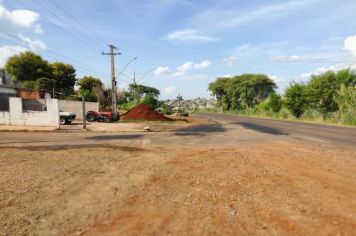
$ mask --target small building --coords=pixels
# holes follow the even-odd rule
[[[4,85],[0,85],[0,111],[8,111],[9,109],[9,98],[12,97],[16,97],[16,89]]]

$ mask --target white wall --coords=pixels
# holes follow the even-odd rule
[[[82,102],[80,101],[75,101],[59,100],[59,104],[60,110],[67,112],[72,112],[76,113],[76,119],[81,120],[83,119],[83,117]],[[89,111],[99,111],[99,103],[97,102],[85,102],[86,112]]]
[[[76,118],[77,120],[81,120],[83,119],[82,102],[80,101],[74,101],[62,100],[58,100],[59,104],[59,108],[61,111],[68,112],[72,112],[76,113]],[[85,102],[86,112],[89,111],[94,111],[98,112],[99,110],[99,103],[97,102]],[[44,105],[46,105],[46,101],[43,99],[38,99],[34,101],[37,101],[43,104]],[[41,110],[42,106],[40,106],[36,109]]]
[[[9,100],[9,112],[0,112],[0,125],[9,125],[32,126],[44,126],[55,127],[59,128],[60,121],[59,118],[59,107],[57,99],[47,99],[46,101],[47,107],[47,111],[29,111],[23,112],[22,107],[22,98],[10,97]]]
[[[16,91],[15,89],[2,86],[0,86],[0,94],[11,94],[16,95]]]

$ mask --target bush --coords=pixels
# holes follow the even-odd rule
[[[90,102],[97,102],[98,100],[98,98],[92,91],[88,90],[82,90],[81,92],[80,90],[81,97],[82,95],[85,99],[85,101]]]
[[[22,87],[25,89],[37,89],[37,82],[35,81],[23,81],[22,83]]]
[[[287,108],[283,107],[282,107],[279,112],[279,118],[285,119],[289,119],[292,118],[293,115],[292,114]]]
[[[153,109],[157,109],[158,107],[158,100],[152,96],[145,96],[145,97],[141,99],[141,103],[148,105]]]
[[[315,109],[307,109],[301,116],[300,118],[306,120],[316,120],[323,121],[324,119],[324,114],[320,112]]]
[[[285,96],[285,102],[286,106],[292,113],[297,118],[301,116],[306,109],[307,107],[308,101],[305,95],[306,86],[303,84],[297,83],[293,83],[286,89]]]
[[[356,112],[355,110],[351,110],[349,111],[345,111],[347,112],[340,113],[340,117],[339,119],[342,124],[348,125],[352,125],[356,126]]]
[[[271,93],[269,96],[268,101],[268,106],[271,111],[275,112],[279,112],[282,107],[282,101],[281,96],[275,93]]]

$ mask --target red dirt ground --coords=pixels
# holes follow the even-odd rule
[[[125,120],[138,120],[157,121],[170,121],[171,119],[166,117],[162,114],[159,113],[155,111],[149,106],[144,104],[141,104],[137,106],[128,111],[123,117],[122,119]]]

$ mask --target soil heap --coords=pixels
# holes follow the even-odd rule
[[[122,118],[124,120],[138,120],[157,121],[170,121],[171,119],[166,117],[162,114],[161,114],[154,110],[149,106],[144,104],[141,104],[133,108],[126,113],[124,115]]]

